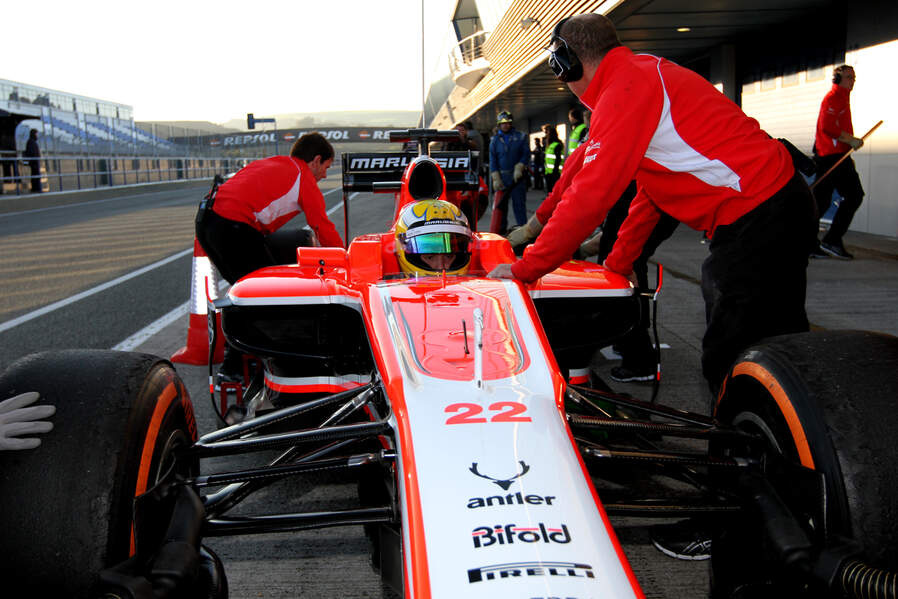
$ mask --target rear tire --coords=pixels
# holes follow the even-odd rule
[[[174,464],[173,450],[196,441],[196,427],[192,405],[183,384],[170,363],[152,355],[94,350],[72,350],[37,354],[18,360],[0,376],[0,399],[25,391],[39,391],[42,403],[55,405],[54,430],[43,436],[42,446],[34,450],[0,454],[0,518],[2,522],[0,540],[0,577],[32,596],[85,597],[97,582],[99,571],[127,559],[132,553],[132,499],[153,486],[172,467],[185,474],[197,474],[197,462]]]
[[[862,549],[868,564],[894,570],[898,565],[898,549],[893,540],[898,537],[898,453],[893,438],[898,426],[898,338],[885,334],[854,331],[825,331],[774,338],[743,353],[730,371],[716,413],[718,420],[762,435],[767,441],[767,452],[784,456],[787,462],[820,472],[825,480],[825,518],[814,506],[813,498],[797,497],[788,480],[773,485],[812,540],[819,544],[851,539]],[[768,562],[758,522],[747,522],[716,539],[712,556],[713,595],[717,597],[744,596],[793,596],[800,584],[792,573],[780,572],[778,565]],[[711,451],[725,453],[727,449],[714,446]]]

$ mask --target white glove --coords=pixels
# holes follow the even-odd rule
[[[19,450],[36,448],[41,444],[41,440],[37,438],[16,438],[16,436],[25,434],[44,433],[51,431],[53,427],[53,423],[41,420],[52,416],[57,411],[54,405],[43,405],[26,407],[38,400],[40,396],[35,392],[27,392],[0,402],[0,450]]]
[[[505,187],[500,174],[498,171],[492,171],[491,174],[492,182],[494,191],[501,191],[505,189]]]
[[[516,163],[514,168],[513,179],[516,184],[523,176],[523,168],[525,166],[521,163]]]
[[[857,150],[861,148],[864,144],[864,143],[863,139],[855,137],[851,137],[853,138],[847,143],[855,150]]]
[[[532,242],[539,234],[543,228],[542,222],[541,224],[534,214],[523,226],[517,228],[510,232],[507,238],[513,248]]]

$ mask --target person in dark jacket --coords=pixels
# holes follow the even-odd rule
[[[514,128],[512,114],[504,110],[498,116],[497,121],[498,131],[491,141],[489,149],[491,177],[494,191],[504,191],[511,194],[511,200],[517,225],[522,225],[527,221],[526,206],[526,187],[523,181],[525,168],[529,166],[530,155],[528,138],[524,133]],[[503,220],[502,227],[503,231],[507,228],[506,224]]]
[[[37,129],[31,129],[23,156],[29,159],[27,162],[31,171],[31,191],[34,193],[39,193],[42,191],[40,171],[40,161],[41,153],[37,139],[38,135]]]
[[[544,161],[544,152],[541,139],[537,137],[534,141],[534,147],[531,153],[532,161],[532,168],[534,185],[534,189],[541,190],[544,188],[544,172],[545,168]]]
[[[551,193],[555,184],[560,178],[564,160],[564,145],[559,138],[556,127],[546,123],[542,128],[545,135],[545,157],[544,172],[547,195]]]

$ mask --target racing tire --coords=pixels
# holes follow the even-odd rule
[[[40,448],[0,454],[0,555],[0,570],[7,592],[11,585],[24,596],[90,597],[101,570],[132,556],[132,502],[174,466],[182,474],[198,474],[197,461],[174,462],[174,449],[196,441],[196,427],[192,405],[185,387],[170,363],[152,355],[98,350],[69,350],[36,354],[17,360],[0,377],[0,399],[30,390],[40,392],[40,403],[55,405],[54,429],[43,436]]]
[[[765,440],[765,451],[784,458],[788,467],[800,465],[820,473],[823,479],[823,503],[796,489],[798,483],[786,476],[768,478],[815,546],[813,550],[846,542],[860,551],[868,564],[893,571],[898,569],[898,517],[898,455],[894,442],[894,431],[898,429],[898,338],[885,334],[857,331],[822,331],[773,338],[742,353],[729,372],[715,412],[718,421],[760,434]],[[773,597],[822,596],[826,591],[772,561],[757,519],[742,518],[713,541],[711,572],[713,597]],[[727,449],[712,445],[711,453],[726,453]],[[825,504],[826,510],[814,508]]]

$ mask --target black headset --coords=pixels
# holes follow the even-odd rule
[[[561,37],[560,32],[563,25],[570,17],[567,17],[558,22],[553,31],[550,41],[550,55],[548,63],[556,78],[563,82],[574,82],[580,80],[583,75],[583,68],[579,59],[576,55],[569,47],[566,41]]]

